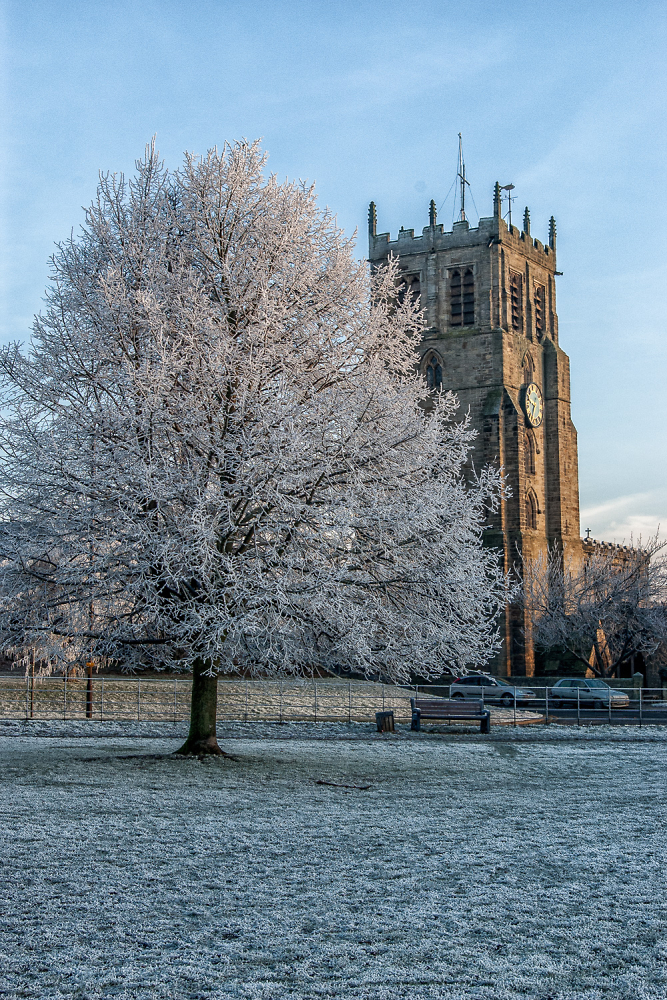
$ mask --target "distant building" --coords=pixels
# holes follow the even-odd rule
[[[463,217],[448,233],[437,223],[435,205],[432,201],[429,223],[416,238],[412,229],[401,229],[395,240],[377,231],[375,203],[369,209],[369,261],[376,268],[393,255],[399,259],[405,293],[419,296],[427,325],[419,351],[419,363],[429,390],[450,389],[459,397],[461,415],[469,409],[478,435],[472,457],[477,468],[492,462],[503,467],[511,492],[487,532],[486,542],[501,549],[506,569],[516,563],[519,553],[530,559],[558,543],[567,558],[581,559],[579,516],[577,434],[571,419],[569,359],[559,346],[556,304],[556,224],[551,217],[547,245],[532,237],[528,208],[524,214],[522,231],[502,220],[501,189],[496,183],[493,217],[480,219],[476,229]],[[493,669],[503,676],[535,674],[535,656],[531,641],[525,641],[523,622],[515,609],[505,611],[503,651]]]

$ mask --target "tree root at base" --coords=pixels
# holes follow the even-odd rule
[[[201,758],[208,756],[221,756],[230,759],[236,759],[234,756],[227,753],[220,748],[215,737],[209,737],[202,739],[192,739],[188,738],[181,748],[175,751],[175,755],[182,756],[194,756]]]

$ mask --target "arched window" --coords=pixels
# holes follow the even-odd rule
[[[442,368],[440,360],[435,353],[431,353],[427,358],[425,370],[426,380],[429,391],[433,390],[437,391],[442,388]]]
[[[457,269],[450,273],[450,318],[451,326],[474,326],[475,304],[474,275],[470,267],[463,272]]]
[[[536,469],[536,458],[537,448],[535,436],[532,429],[527,429],[525,437],[525,448],[524,452],[525,462],[525,471],[527,475],[535,475]]]
[[[533,530],[537,529],[537,524],[538,508],[537,499],[533,491],[529,490],[526,496],[525,505],[526,523],[526,527]]]
[[[533,358],[529,351],[527,351],[523,360],[523,381],[524,385],[527,385],[534,381],[534,372],[535,368]]]

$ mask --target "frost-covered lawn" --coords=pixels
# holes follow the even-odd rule
[[[154,726],[155,738],[122,736],[74,737],[73,732],[102,733],[101,725],[57,730],[60,736],[0,735],[2,826],[1,997],[80,998],[348,998],[657,998],[667,997],[665,780],[667,773],[667,731],[654,729],[576,730],[544,727],[479,734],[373,734],[369,726],[221,726],[224,744],[239,759],[185,760],[166,756],[178,743],[169,734],[183,727]],[[6,727],[0,732],[45,732],[41,729]]]

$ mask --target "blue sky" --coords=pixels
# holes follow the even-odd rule
[[[468,176],[479,213],[489,215],[494,180],[516,184],[515,212],[530,206],[533,234],[545,240],[551,213],[558,221],[560,338],[572,361],[573,416],[579,433],[582,527],[611,540],[649,532],[659,520],[667,532],[667,323],[667,134],[665,118],[667,10],[663,2],[428,2],[210,2],[38,2],[9,0],[2,7],[3,153],[0,182],[3,239],[0,263],[2,340],[25,339],[42,297],[52,245],[81,223],[83,206],[93,198],[99,169],[129,171],[154,132],[168,165],[178,166],[184,149],[200,152],[227,139],[262,137],[277,175],[310,179],[348,232],[360,229],[359,255],[364,255],[367,204],[377,201],[380,231],[426,225],[430,197],[442,205],[455,173],[458,131],[463,132]],[[452,222],[451,198],[440,211],[439,221]]]

